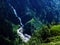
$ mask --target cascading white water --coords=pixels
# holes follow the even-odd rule
[[[27,34],[23,34],[23,26],[24,26],[21,21],[21,19],[17,14],[16,10],[14,8],[10,3],[9,5],[13,10],[15,15],[19,20],[20,24],[20,28],[18,29],[17,30],[17,34],[19,35],[23,42],[28,42],[31,37],[31,36]]]

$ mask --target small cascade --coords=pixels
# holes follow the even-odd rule
[[[18,29],[17,30],[18,37],[19,35],[20,37],[22,40],[22,41],[26,43],[27,42],[28,42],[31,37],[31,36],[27,34],[23,34],[23,32],[24,28],[23,30],[24,25],[22,23],[21,19],[17,14],[16,10],[14,8],[10,3],[9,5],[13,10],[15,15],[19,20],[20,24],[20,28]]]

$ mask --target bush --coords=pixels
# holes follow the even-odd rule
[[[55,36],[60,35],[60,25],[54,25],[52,26],[51,26],[50,30],[51,36]]]
[[[60,41],[60,36],[56,36],[52,37],[47,38],[52,42]]]

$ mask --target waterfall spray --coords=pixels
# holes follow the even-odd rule
[[[16,10],[14,8],[10,3],[9,5],[13,10],[15,15],[19,20],[20,24],[20,28],[18,29],[17,30],[17,34],[19,35],[23,42],[28,42],[31,37],[31,36],[27,34],[23,34],[23,29],[24,25],[22,23],[21,19],[17,14]]]

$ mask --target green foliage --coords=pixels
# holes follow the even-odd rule
[[[47,38],[52,42],[60,41],[60,36],[54,36],[52,37]]]
[[[55,25],[51,26],[50,33],[51,31],[51,36],[55,36],[60,35],[60,25]]]
[[[38,34],[39,30],[38,31],[34,30],[36,31],[32,34],[31,40],[30,38],[29,44],[34,45],[32,44],[37,45],[41,43],[40,33],[39,35],[39,32]]]
[[[51,25],[51,30],[55,30],[60,31],[60,25],[53,25],[52,27]]]
[[[60,25],[50,25],[50,27],[47,26],[43,26],[40,30],[35,30],[34,33],[32,34],[32,40],[35,39],[35,43],[37,40],[40,40],[38,42],[41,43],[41,42],[46,42],[47,43],[47,42],[51,42],[52,41],[51,38],[53,38],[55,42],[56,40],[59,40],[60,38],[58,35],[60,35]],[[52,37],[50,36],[54,36],[55,38]],[[55,36],[58,36],[58,37],[55,37]],[[56,32],[58,32],[56,33]],[[55,32],[55,33],[54,32]],[[51,37],[51,38],[50,37]],[[57,38],[58,38],[58,39]],[[40,42],[39,42],[40,41]]]
[[[38,30],[34,30],[34,33],[33,31],[32,36],[29,42],[26,43],[22,42],[22,41],[17,35],[16,30],[18,27],[18,25],[13,25],[13,31],[15,35],[14,45],[59,45],[60,43],[59,44],[60,38],[60,36],[56,36],[59,35],[60,35],[59,32],[60,32],[59,28],[60,30],[60,25],[52,25],[46,26],[46,25],[41,28]],[[58,33],[55,33],[53,32],[57,32]],[[53,33],[53,35],[51,34]],[[49,28],[49,26],[50,26],[50,27]],[[55,36],[55,34],[56,34],[56,35]],[[54,37],[51,37],[52,36]],[[57,42],[56,43],[56,41],[57,41]]]
[[[8,37],[4,37],[3,35],[0,35],[0,38],[5,41],[7,41],[5,42],[10,44],[8,45],[59,45],[60,43],[59,44],[60,40],[60,24],[56,25],[49,25],[51,24],[40,26],[40,24],[36,23],[37,22],[33,19],[29,22],[27,23],[30,23],[35,26],[34,29],[36,27],[35,31],[33,28],[34,32],[33,31],[32,36],[29,42],[26,43],[22,42],[22,41],[18,35],[17,34],[17,30],[19,26],[20,25],[17,25],[10,23],[12,26],[12,30],[11,28],[13,35],[10,33],[13,37],[12,39],[9,39],[9,35]],[[27,26],[27,31],[29,28],[28,27],[30,26]],[[38,30],[37,28],[38,26]],[[8,21],[7,20],[7,22],[8,22]],[[38,25],[37,26],[37,24],[38,24]],[[8,27],[8,26],[7,25],[7,27]],[[7,32],[8,32],[8,31],[7,30]]]
[[[41,34],[41,38],[43,38],[43,40],[44,40],[50,36],[50,31],[48,27],[46,26],[45,26],[40,30]]]

